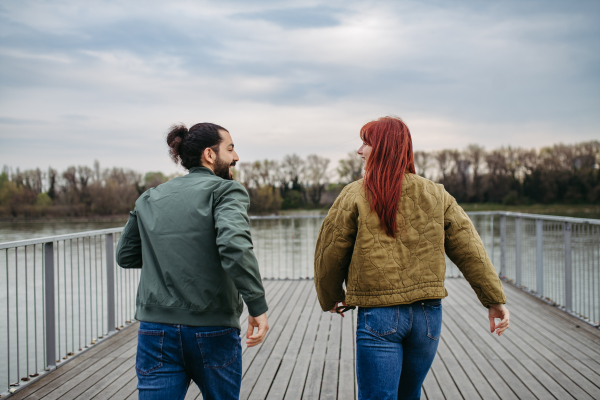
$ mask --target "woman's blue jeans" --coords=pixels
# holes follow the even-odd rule
[[[422,385],[436,355],[442,323],[442,310],[441,299],[420,301],[410,304],[385,307],[369,308],[360,307],[358,311],[357,330],[357,381],[360,400],[409,399],[420,399]]]
[[[184,399],[192,379],[199,387],[205,400],[222,399],[238,399],[241,385],[242,365],[240,330],[236,328],[222,327],[200,327],[141,322],[138,334],[138,343],[136,361],[136,369],[138,381],[139,400],[171,399],[175,400]]]

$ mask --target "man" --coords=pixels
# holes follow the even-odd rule
[[[191,379],[197,383],[205,399],[239,399],[242,369],[239,319],[243,308],[242,297],[249,310],[247,344],[249,348],[262,342],[268,330],[267,305],[257,262],[253,252],[247,213],[249,197],[242,185],[232,179],[231,168],[239,161],[230,133],[225,129],[212,123],[199,123],[188,129],[182,125],[172,127],[166,138],[173,160],[189,170],[189,174],[171,180],[142,194],[137,201],[117,246],[117,263],[124,268],[142,268],[136,303],[136,319],[140,320],[136,365],[140,400],[161,399],[184,399]]]

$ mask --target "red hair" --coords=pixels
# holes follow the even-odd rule
[[[405,172],[415,173],[412,140],[409,129],[399,117],[384,117],[366,124],[361,128],[360,137],[367,144],[373,148],[366,164],[363,184],[371,206],[371,210],[375,210],[381,221],[382,229],[390,236],[395,238],[397,215],[402,187],[402,183]]]

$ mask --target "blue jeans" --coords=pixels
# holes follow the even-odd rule
[[[422,385],[436,355],[442,323],[442,310],[441,299],[420,301],[411,304],[373,308],[359,308],[357,319],[357,358],[356,363],[359,400],[374,399],[378,400],[391,399],[420,399]]]
[[[199,327],[141,322],[138,334],[138,343],[136,361],[136,369],[138,380],[139,400],[153,400],[164,399],[183,400],[192,379],[199,387],[205,400],[219,399],[239,399],[242,374],[242,363],[240,330],[235,328],[221,327]]]

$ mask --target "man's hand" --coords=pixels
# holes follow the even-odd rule
[[[340,305],[347,306],[347,305],[345,301],[341,302],[336,302],[332,309],[329,311],[332,313],[337,313],[336,308],[340,306]],[[344,313],[338,313],[343,317],[344,317]]]
[[[256,317],[248,316],[248,328],[246,336],[248,340],[246,341],[247,347],[252,347],[257,345],[261,343],[264,339],[269,328],[266,313],[264,313],[261,315]],[[258,332],[255,334],[253,334],[254,328],[258,328]]]
[[[510,316],[509,310],[502,304],[497,304],[493,305],[490,305],[489,309],[490,331],[493,333],[497,333],[499,337],[509,326],[509,322]],[[495,322],[496,317],[502,320],[497,324]]]

